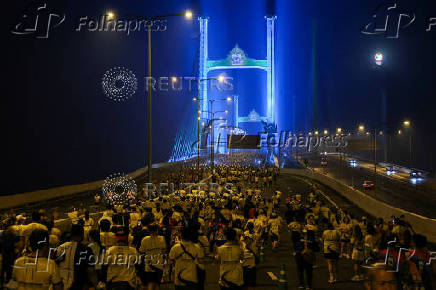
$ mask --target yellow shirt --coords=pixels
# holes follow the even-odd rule
[[[322,238],[324,242],[324,253],[330,253],[333,251],[337,253],[339,252],[339,245],[340,235],[339,231],[335,230],[325,230],[323,233]]]
[[[295,221],[291,222],[288,226],[288,227],[290,231],[301,232],[302,230],[302,225],[298,222]]]
[[[61,283],[61,277],[60,279],[59,269],[55,262],[46,258],[39,257],[38,259],[31,257],[24,256],[26,257],[21,257],[16,260],[13,268],[12,279],[18,283],[18,290],[37,289],[35,290],[44,289],[49,289],[51,285],[55,285]]]
[[[232,214],[231,210],[230,210],[226,208],[224,209],[223,210],[222,208],[221,213],[223,216],[227,221],[231,221],[232,219]]]
[[[204,252],[204,254],[208,255],[210,251],[210,244],[208,238],[204,235],[199,235],[198,239],[199,243],[199,244],[202,248]]]
[[[255,253],[257,256],[258,252],[258,249],[253,242],[251,246],[246,246],[248,245],[244,242],[242,242],[242,247],[244,255],[243,258],[242,263],[243,267],[245,267],[252,268],[256,266],[255,259]]]
[[[115,243],[114,237],[115,237],[114,233],[110,232],[101,232],[100,235],[101,244],[108,248],[112,246],[116,244]]]
[[[175,262],[174,271],[175,272],[174,279],[174,284],[178,286],[186,286],[183,282],[179,280],[179,276],[184,280],[191,281],[194,283],[198,282],[197,272],[196,267],[199,262],[199,259],[204,259],[204,253],[201,247],[197,244],[191,243],[193,242],[184,241],[182,242],[187,252],[189,252],[195,259],[195,261],[187,254],[184,252],[180,243],[175,244],[171,249],[169,254],[169,258]]]
[[[164,236],[147,236],[142,239],[139,251],[141,254],[145,254],[145,271],[150,272],[155,272],[149,265],[151,264],[152,266],[163,270],[165,264],[167,263],[166,258],[166,248],[167,248]]]
[[[141,218],[141,214],[138,212],[134,212],[130,213],[130,227],[133,228],[137,226],[138,224],[138,222]]]
[[[243,285],[243,270],[242,266],[241,261],[244,257],[244,253],[239,244],[234,244],[227,242],[218,248],[216,258],[220,264],[220,275],[219,284],[226,287],[229,287],[224,280],[231,282],[239,286]]]
[[[162,207],[159,212],[158,212],[155,207],[154,209],[153,207],[152,212],[156,221],[159,221],[163,216]]]
[[[108,265],[107,276],[107,281],[116,282],[128,282],[132,287],[136,287],[136,278],[135,265],[139,263],[139,256],[137,251],[134,247],[124,246],[112,246],[107,250],[105,254],[104,263]]]
[[[18,236],[23,236],[23,230],[25,229],[26,225],[12,225],[11,227],[15,232]]]
[[[46,226],[39,223],[33,222],[29,224],[22,227],[22,232],[23,236],[29,237],[34,230],[39,229],[43,230],[48,231],[47,227]]]
[[[279,233],[279,229],[281,224],[281,220],[278,216],[277,218],[271,219],[268,221],[268,225],[270,228],[270,233],[271,233],[278,235]]]

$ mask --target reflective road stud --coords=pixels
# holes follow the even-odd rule
[[[285,266],[283,263],[281,266],[280,273],[280,277],[278,283],[278,290],[287,290],[287,283],[285,271]]]
[[[263,262],[265,261],[264,250],[263,243],[260,248],[259,255],[259,262]]]

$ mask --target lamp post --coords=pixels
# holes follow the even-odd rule
[[[384,131],[380,131],[379,134],[377,133],[378,127],[384,127],[391,126],[394,124],[392,123],[383,123],[376,126],[374,127],[372,131],[373,131],[374,140],[373,141],[373,151],[374,165],[374,169],[375,179],[377,175],[377,135],[384,135]],[[409,167],[411,167],[412,159],[412,136],[409,132]],[[403,127],[407,129],[411,127],[411,123],[408,119],[402,122],[403,126]],[[364,129],[363,125],[359,125],[359,132],[364,131]],[[403,131],[401,129],[397,131],[398,136],[399,135],[403,135]],[[366,135],[370,135],[370,133],[366,131]],[[362,130],[361,129],[360,131],[361,127],[363,127]]]
[[[145,20],[147,24],[147,48],[148,63],[147,68],[148,82],[146,85],[148,93],[147,109],[148,117],[148,121],[147,136],[148,142],[147,155],[148,167],[147,169],[148,175],[147,179],[150,184],[152,181],[152,85],[151,81],[152,73],[152,57],[151,34],[151,28],[153,20],[178,16],[185,16],[186,19],[192,19],[193,15],[189,10],[184,13],[180,14],[169,14],[157,16],[147,17],[135,15],[126,15],[126,16],[135,18],[141,20]],[[113,12],[112,15],[113,18]]]
[[[210,104],[210,110],[212,110],[208,113],[211,113],[212,117],[211,124],[212,128],[211,133],[211,166],[213,173],[214,171],[214,149],[215,151],[214,144],[215,140],[214,139],[214,126],[213,121],[218,120],[223,120],[222,118],[220,119],[215,119],[214,116],[215,113],[213,111],[213,103],[216,101],[229,101],[233,100],[229,97],[228,97],[224,99],[213,99],[209,100]]]
[[[408,130],[409,136],[409,168],[412,168],[412,134],[411,130]],[[411,124],[410,120],[406,120],[404,121],[403,122],[403,127],[406,129],[411,129]]]
[[[199,98],[200,94],[200,88],[198,91],[198,96],[197,98],[193,98],[193,101],[199,101],[197,104],[197,108],[199,116],[197,118],[197,174],[199,174],[200,162],[200,122],[201,118],[200,115],[202,111],[200,109],[200,101],[204,99]],[[225,77],[221,75],[217,77],[207,78],[201,78],[199,79],[199,83],[203,82],[201,81],[217,80],[222,83],[223,81],[224,83]],[[201,87],[200,84],[199,87]]]

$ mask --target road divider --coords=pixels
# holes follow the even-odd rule
[[[436,241],[436,219],[433,219],[426,217],[389,205],[378,200],[337,180],[322,174],[317,173],[307,169],[282,169],[282,172],[304,177],[312,179],[328,186],[359,207],[368,213],[376,217],[381,217],[386,221],[390,219],[392,215],[397,216],[404,215],[406,219],[412,226],[415,231],[426,236],[429,241],[435,243]]]

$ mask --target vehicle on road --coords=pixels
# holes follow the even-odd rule
[[[349,163],[351,167],[358,167],[359,164],[357,160],[352,159],[352,160],[349,161]]]
[[[324,156],[321,160],[321,166],[325,166],[323,167],[327,166],[328,163],[326,158]]]
[[[425,175],[421,172],[417,170],[411,170],[410,174],[410,178],[423,178],[424,176]]]
[[[397,168],[393,166],[387,166],[386,169],[386,174],[389,175],[396,174],[397,172]]]
[[[364,189],[373,189],[375,185],[373,181],[364,181],[362,186],[363,186]]]

